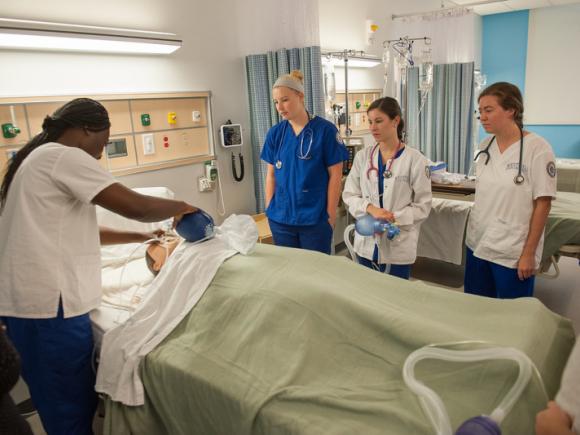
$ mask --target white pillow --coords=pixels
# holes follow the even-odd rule
[[[164,221],[151,223],[145,223],[126,218],[113,212],[99,206],[97,206],[96,209],[98,224],[110,228],[119,230],[145,232],[150,232],[155,230],[161,228]],[[174,198],[174,193],[169,189],[165,187],[147,187],[143,188],[133,188],[134,191],[141,194],[163,198],[172,199]]]

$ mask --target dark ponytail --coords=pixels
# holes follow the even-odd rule
[[[386,115],[393,121],[397,115],[401,119],[397,126],[397,135],[399,140],[403,140],[403,134],[405,125],[400,106],[396,99],[389,97],[384,97],[376,100],[371,103],[367,110],[367,114],[372,110],[377,109]]]
[[[91,131],[101,131],[110,127],[110,123],[107,111],[100,103],[94,100],[86,98],[79,98],[70,101],[58,109],[50,116],[46,116],[42,125],[42,131],[34,137],[12,157],[10,161],[0,189],[0,212],[5,204],[10,186],[15,175],[18,169],[23,162],[33,150],[47,143],[56,142],[69,128],[85,128]]]

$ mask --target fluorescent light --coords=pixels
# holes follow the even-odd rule
[[[169,54],[181,47],[182,42],[175,34],[124,29],[120,29],[90,26],[84,26],[0,18],[0,49],[31,50],[47,50],[130,54]]]
[[[356,57],[348,57],[348,67],[371,68],[377,66],[382,62],[378,58]],[[338,58],[333,56],[329,57],[323,54],[322,59],[322,64],[330,64],[336,67],[344,67],[344,58]]]

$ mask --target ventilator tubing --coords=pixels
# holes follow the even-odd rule
[[[345,229],[343,239],[344,237],[344,242],[348,250],[352,260],[356,262],[358,262],[358,258],[354,250],[354,248],[350,240],[350,234],[354,231],[355,227],[355,224],[349,224]]]
[[[500,425],[504,418],[511,410],[529,381],[532,371],[533,363],[526,355],[517,349],[498,347],[474,350],[451,350],[427,346],[412,352],[405,362],[403,369],[403,378],[409,389],[419,396],[420,404],[430,420],[438,435],[452,435],[452,431],[449,417],[443,403],[440,398],[434,391],[415,379],[414,374],[415,364],[424,359],[433,359],[456,362],[469,362],[500,359],[512,360],[518,363],[519,369],[519,374],[515,383],[498,406],[488,417]]]

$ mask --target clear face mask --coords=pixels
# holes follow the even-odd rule
[[[405,362],[403,369],[403,378],[408,388],[417,395],[421,406],[431,423],[437,435],[501,435],[500,426],[503,420],[517,402],[528,383],[535,367],[530,359],[522,352],[514,348],[500,347],[494,347],[472,350],[453,350],[430,346],[426,346],[411,353]],[[445,406],[437,393],[415,378],[415,367],[418,362],[426,359],[465,363],[492,360],[509,360],[517,363],[519,370],[518,378],[498,406],[488,415],[475,416],[462,423],[454,433],[452,430],[450,420]]]

